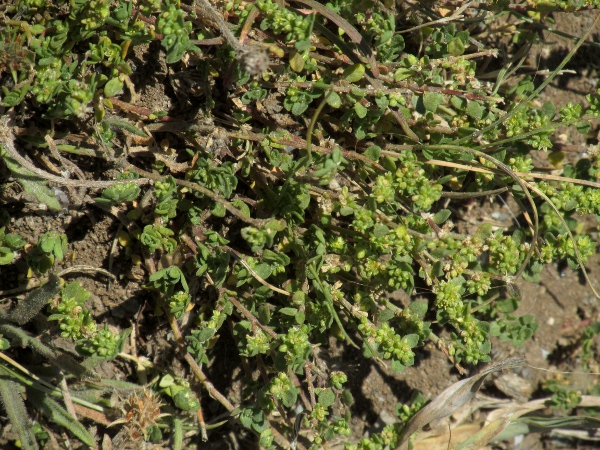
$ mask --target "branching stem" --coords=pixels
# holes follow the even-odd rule
[[[101,189],[120,184],[124,184],[133,183],[139,185],[151,184],[152,180],[145,178],[133,180],[98,181],[94,180],[73,180],[51,174],[36,167],[19,153],[16,149],[14,143],[14,135],[9,124],[8,116],[4,116],[0,121],[0,146],[2,146],[8,155],[22,166],[39,177],[44,180],[53,182],[64,186],[77,187],[84,187],[88,188]]]

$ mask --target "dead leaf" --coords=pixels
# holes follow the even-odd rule
[[[490,423],[456,447],[456,450],[480,450],[489,443],[504,430],[505,430],[510,423],[511,419],[511,415],[507,415]]]
[[[408,448],[408,441],[411,435],[418,431],[431,422],[445,417],[451,414],[457,409],[472,399],[481,386],[486,376],[493,372],[522,366],[527,360],[522,357],[514,357],[490,366],[480,373],[474,376],[455,383],[441,393],[428,404],[415,414],[407,424],[402,435],[398,448],[403,450]]]
[[[464,424],[450,430],[448,427],[425,432],[419,434],[413,446],[412,450],[453,449],[458,443],[462,442],[478,432],[483,427],[483,423],[471,423],[467,424]]]

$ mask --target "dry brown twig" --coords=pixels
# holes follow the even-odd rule
[[[152,180],[148,178],[142,178],[134,180],[119,180],[107,181],[85,180],[73,180],[51,174],[40,169],[35,166],[18,152],[15,146],[15,137],[13,133],[12,119],[8,115],[0,118],[0,144],[5,150],[9,157],[13,159],[26,169],[33,173],[44,180],[53,182],[64,186],[77,187],[84,187],[97,189],[101,189],[120,184],[134,183],[138,185],[153,184]]]
[[[239,42],[230,30],[228,25],[221,15],[212,5],[208,0],[197,0],[197,4],[201,7],[195,9],[196,13],[202,16],[206,17],[214,22],[224,38],[236,53],[236,57],[240,62],[243,69],[251,75],[259,75],[265,72],[268,68],[269,58],[264,49],[255,45],[245,45]]]

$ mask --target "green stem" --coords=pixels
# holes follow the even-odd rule
[[[309,270],[313,276],[314,281],[318,288],[325,298],[327,302],[327,306],[334,319],[340,330],[349,343],[355,348],[360,349],[353,341],[346,332],[336,311],[335,312],[334,301],[329,290],[324,287],[319,278],[316,268],[310,262],[308,265]]]
[[[334,92],[331,87],[324,96],[318,106],[315,110],[311,119],[311,121],[307,130],[306,151],[307,151],[306,160],[306,165],[310,164],[311,160],[311,156],[312,142],[313,131],[319,116],[323,109],[330,95]],[[304,167],[303,160],[301,160],[298,168],[296,169],[298,170]]]
[[[503,193],[508,191],[510,187],[504,187],[496,189],[486,191],[470,192],[442,192],[442,198],[463,199],[467,199],[479,197],[495,195]]]

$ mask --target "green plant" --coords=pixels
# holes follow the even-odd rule
[[[172,295],[176,285],[180,283],[186,293],[190,290],[189,289],[183,273],[178,267],[175,266],[160,270],[153,274],[148,280],[152,283],[152,287],[158,289],[162,292],[167,294]]]
[[[550,403],[551,408],[565,411],[577,407],[581,400],[582,393],[570,386],[567,380],[556,379],[558,380],[549,380],[545,385],[545,389],[552,392]]]
[[[51,231],[41,236],[37,244],[27,255],[28,265],[37,273],[45,273],[52,268],[56,260],[61,261],[64,259],[67,248],[67,240],[66,235],[62,234],[63,235]]]
[[[100,198],[94,199],[98,202],[110,205],[117,205],[126,202],[132,201],[138,197],[140,193],[140,187],[134,184],[119,184],[108,188],[103,191]]]
[[[53,314],[47,319],[57,321],[61,330],[61,337],[70,338],[76,340],[89,335],[96,331],[96,325],[91,316],[90,312],[83,307],[91,294],[78,283],[69,283],[62,289],[59,301],[51,307]]]
[[[26,243],[19,235],[11,233],[5,233],[5,226],[0,229],[0,265],[10,264],[14,261],[16,252],[20,249],[24,247]]]
[[[147,225],[144,229],[140,237],[140,240],[152,253],[161,248],[164,252],[168,253],[172,252],[176,248],[177,242],[170,236],[174,236],[174,232],[168,228],[160,225]]]
[[[291,447],[301,435],[313,450],[351,434],[352,397],[345,367],[333,369],[322,355],[334,340],[372,363],[399,373],[409,368],[428,341],[438,345],[457,369],[490,361],[495,338],[521,347],[538,329],[534,315],[515,315],[521,301],[515,286],[520,277],[537,282],[544,266],[564,261],[587,277],[584,266],[597,247],[579,215],[600,216],[598,151],[559,167],[560,174],[540,171],[535,156],[555,148],[555,131],[566,126],[585,135],[600,112],[599,86],[581,102],[561,105],[539,100],[542,92],[589,36],[590,28],[545,80],[510,76],[514,62],[499,60],[500,69],[490,75],[482,61],[499,55],[488,32],[510,16],[516,43],[529,39],[550,19],[549,12],[598,8],[597,1],[480,2],[376,2],[295,0],[285,4],[271,0],[183,3],[176,0],[66,2],[25,1],[2,10],[7,22],[0,32],[0,80],[6,112],[0,125],[1,158],[25,192],[55,211],[63,210],[47,180],[69,188],[103,189],[94,204],[119,219],[127,236],[127,259],[139,263],[141,282],[154,307],[148,309],[170,327],[175,348],[168,355],[181,356],[195,378],[234,420],[266,448]],[[6,223],[0,230],[0,265],[10,265],[20,259],[33,274],[50,280],[33,297],[1,318],[2,348],[20,339],[34,345],[24,326],[49,302],[53,336],[72,340],[86,367],[122,354],[130,325],[119,332],[97,322],[85,304],[91,294],[76,281],[58,289],[55,263],[67,260],[67,235],[51,230],[29,247]],[[147,379],[143,358],[135,356],[140,382],[157,393],[130,397],[123,430],[140,441],[171,440],[183,449],[183,427],[205,435],[202,411],[193,380],[179,374]],[[145,88],[132,63],[154,43],[160,49],[171,80],[190,72],[201,79],[202,89],[179,92],[174,83],[166,90],[187,101],[194,93],[201,98],[194,122],[140,106],[136,83]],[[24,156],[25,143],[39,151],[48,167],[66,166],[65,153],[96,157],[101,168],[122,170],[115,181],[76,180],[41,169]],[[498,195],[515,199],[519,224],[497,227],[475,217],[476,227],[468,228],[460,212],[464,202]],[[222,396],[206,374],[224,340],[233,354],[228,367],[241,374],[237,396]],[[25,448],[37,447],[20,395],[8,396],[14,382],[32,387],[11,371],[0,392]],[[376,448],[400,445],[404,425],[424,402],[420,397],[398,412],[398,422],[348,448]],[[32,402],[87,444],[91,439],[50,398],[40,394]],[[555,407],[573,408],[577,394],[553,386]],[[163,417],[156,394],[177,408],[171,420]],[[589,361],[595,326],[586,330],[581,345]],[[38,126],[31,136],[20,131],[20,124],[35,119]],[[54,350],[40,343],[41,352],[53,364]],[[151,163],[135,155],[141,149],[155,159]],[[84,129],[89,140],[75,138],[74,130]],[[306,410],[299,416],[293,411],[300,400]],[[403,290],[404,302],[390,294]]]
[[[597,334],[600,333],[600,322],[596,322],[593,324],[585,327],[583,334],[581,345],[582,353],[582,359],[584,363],[587,371],[589,369],[589,365],[595,361],[595,356],[596,352],[594,348],[594,341]]]
[[[500,340],[506,342],[511,342],[516,347],[520,347],[528,339],[532,337],[539,326],[538,324],[534,322],[535,319],[533,315],[527,315],[519,317],[515,317],[508,315],[491,324],[490,329],[490,335],[500,337]]]

